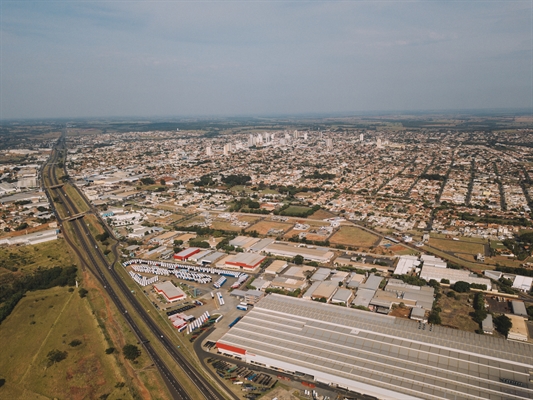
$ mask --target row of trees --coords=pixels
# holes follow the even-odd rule
[[[0,304],[3,304],[0,308],[0,323],[9,315],[17,304],[27,291],[43,290],[57,286],[75,286],[77,269],[75,266],[63,267],[56,266],[48,269],[39,269],[32,274],[16,278],[10,282],[1,284],[0,287]]]

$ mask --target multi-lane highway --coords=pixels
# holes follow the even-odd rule
[[[160,328],[151,318],[114,269],[99,250],[98,245],[84,222],[83,218],[75,219],[67,222],[65,216],[60,215],[53,202],[54,197],[61,201],[69,216],[80,214],[78,208],[64,190],[56,175],[54,165],[57,162],[60,152],[65,150],[65,138],[63,134],[43,171],[43,175],[47,176],[50,185],[46,189],[49,198],[54,208],[59,224],[71,224],[75,237],[69,237],[69,233],[64,225],[62,230],[67,243],[72,247],[86,268],[90,270],[101,283],[136,335],[160,372],[173,398],[187,400],[192,399],[189,395],[140,329],[135,319],[130,314],[113,287],[117,287],[131,307],[130,309],[143,321],[154,336],[162,345],[170,356],[183,370],[187,376],[189,381],[194,384],[207,400],[212,400],[224,398],[191,364],[177,349]],[[118,256],[115,248],[114,255]]]

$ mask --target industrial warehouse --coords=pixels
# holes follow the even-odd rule
[[[249,313],[216,343],[220,353],[241,358],[247,362],[291,373],[301,377],[384,399],[522,399],[533,399],[533,346],[526,344],[387,316],[279,295],[272,294],[261,299]]]

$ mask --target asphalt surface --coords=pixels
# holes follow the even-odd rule
[[[83,251],[83,253],[71,238],[67,238],[66,232],[63,231],[65,238],[86,266],[93,272],[130,326],[158,369],[173,398],[187,400],[191,398],[164,362],[144,335],[120,299],[100,267],[102,264],[107,270],[113,280],[139,317],[144,321],[150,330],[164,347],[168,353],[184,371],[192,383],[196,385],[199,390],[207,400],[223,399],[213,387],[188,361],[174,346],[159,327],[150,317],[114,269],[107,261],[99,250],[96,242],[81,218],[68,222],[64,222],[54,206],[54,211],[59,223],[68,223],[72,224]],[[78,214],[77,208],[61,187],[51,190],[59,196],[72,215]],[[64,136],[58,143],[58,148],[50,159],[49,164],[56,162],[58,157],[58,152],[64,145]],[[51,187],[59,184],[56,175],[50,173],[50,181]],[[51,201],[50,188],[46,192]],[[118,256],[115,245],[114,252]],[[92,253],[95,248],[96,256]],[[54,170],[50,167],[50,172]],[[99,218],[98,214],[94,215]]]

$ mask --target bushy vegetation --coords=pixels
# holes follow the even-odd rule
[[[395,275],[393,276],[395,279],[399,279],[408,284],[414,285],[417,286],[426,286],[427,282],[423,279],[416,276],[410,275]]]
[[[233,175],[229,175],[222,178],[222,182],[229,186],[245,185],[251,182],[251,177],[247,175],[237,175],[231,174]]]
[[[211,247],[209,243],[205,241],[197,240],[190,240],[189,243],[190,247],[209,248]]]
[[[507,316],[503,314],[499,316],[494,318],[493,322],[495,327],[497,331],[503,335],[507,336],[512,326],[512,322],[508,316],[507,318]]]
[[[336,176],[335,174],[327,173],[319,173],[316,169],[313,174],[305,176],[305,178],[310,179],[330,180],[334,179]]]
[[[27,291],[31,291],[47,289],[57,286],[75,286],[77,269],[74,265],[69,267],[55,267],[48,269],[38,269],[32,274],[16,278],[11,282],[0,285],[0,302],[2,305],[0,308],[0,323],[9,315],[17,304]]]
[[[461,293],[465,293],[470,291],[471,285],[467,282],[462,281],[458,281],[453,286],[453,288],[456,292]]]
[[[47,354],[47,358],[48,362],[47,363],[48,367],[52,366],[53,364],[58,363],[62,361],[67,358],[68,353],[66,351],[62,351],[55,349],[53,350],[52,350]]]
[[[510,273],[525,276],[533,277],[533,270],[531,269],[527,269],[523,267],[517,267],[519,268],[497,265],[495,269],[495,270],[506,273]]]
[[[473,317],[474,321],[481,325],[481,324],[488,314],[485,308],[485,297],[483,293],[475,293],[473,305],[475,312],[474,310]]]

